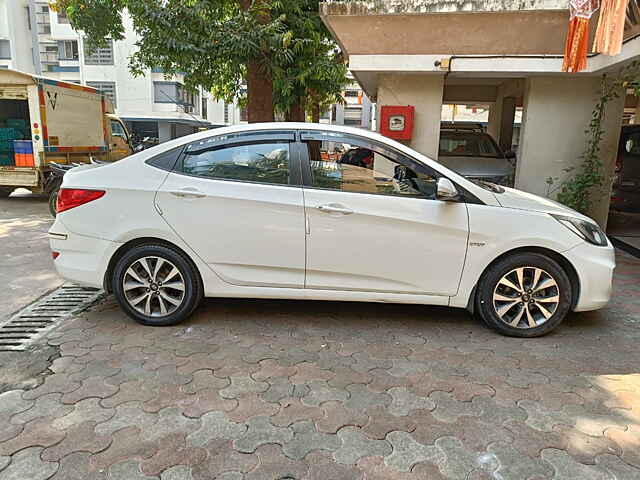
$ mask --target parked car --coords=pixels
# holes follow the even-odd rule
[[[470,179],[498,184],[505,186],[513,186],[515,175],[515,154],[511,152],[503,152],[493,138],[482,130],[481,124],[477,126],[466,124],[462,125],[454,124],[442,124],[440,135],[438,161],[448,168]]]
[[[622,128],[615,168],[615,174],[611,198],[611,209],[618,211],[636,212],[640,212],[640,125],[627,125]]]
[[[543,335],[557,326],[570,311],[594,310],[605,305],[610,298],[614,253],[610,242],[593,220],[546,199],[512,189],[475,183],[399,143],[375,133],[347,127],[300,123],[269,123],[232,126],[182,137],[156,146],[113,164],[80,166],[66,173],[58,199],[58,217],[49,232],[55,267],[63,277],[73,282],[112,291],[124,312],[144,325],[171,325],[188,318],[204,296],[333,300],[427,304],[465,308],[478,314],[487,325],[506,335],[529,337]],[[372,151],[372,167],[341,163],[331,151],[344,151],[360,147]]]

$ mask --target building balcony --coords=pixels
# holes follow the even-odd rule
[[[321,16],[348,55],[563,55],[569,16],[567,0],[533,0],[526,2],[511,0],[449,0],[445,1],[423,0],[378,0],[374,1],[325,1],[320,6]],[[631,0],[628,12],[625,40],[640,34],[638,0]],[[597,23],[597,13],[591,23],[592,37]]]

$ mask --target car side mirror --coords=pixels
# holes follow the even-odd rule
[[[459,197],[459,193],[453,183],[449,179],[444,177],[440,177],[437,182],[437,186],[436,197],[438,200],[449,201],[457,200]]]
[[[512,159],[516,158],[516,154],[514,151],[510,150],[504,153],[505,158],[508,159]]]

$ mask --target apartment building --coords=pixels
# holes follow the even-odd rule
[[[121,41],[109,41],[105,47],[94,50],[89,49],[82,36],[72,28],[66,15],[52,11],[47,1],[31,0],[0,0],[0,68],[9,68],[90,86],[104,91],[112,100],[119,116],[126,121],[131,131],[142,137],[158,138],[160,142],[195,132],[203,128],[209,128],[241,122],[241,110],[236,104],[226,105],[213,99],[206,91],[190,92],[185,89],[183,76],[179,75],[168,78],[160,71],[149,71],[144,76],[134,77],[128,69],[128,59],[135,46],[136,37],[130,19],[125,18],[125,39]]]

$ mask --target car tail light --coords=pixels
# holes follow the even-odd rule
[[[58,193],[56,208],[56,212],[60,213],[87,203],[102,197],[106,192],[103,190],[75,189],[69,188],[61,188]]]
[[[61,252],[53,251],[51,252],[53,260],[57,259],[59,257],[60,253]]]

